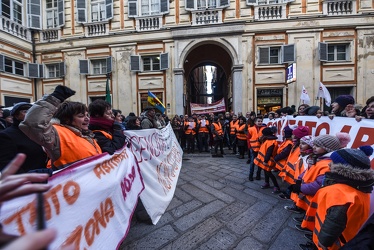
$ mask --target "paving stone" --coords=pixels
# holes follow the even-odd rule
[[[253,204],[250,204],[242,202],[239,201],[232,204],[231,204],[220,211],[214,216],[221,221],[228,222],[232,220],[239,214],[243,212],[249,208],[247,207],[249,207],[255,203],[254,199],[252,203]]]
[[[268,243],[273,240],[273,238],[277,236],[276,233],[281,230],[280,229],[284,228],[287,223],[289,219],[289,213],[280,205],[273,207],[262,219],[262,220],[257,223],[251,231],[251,234],[257,239],[262,242],[264,242]],[[273,237],[269,237],[272,235]]]
[[[232,249],[236,250],[265,250],[266,248],[265,246],[253,238],[251,237],[247,237],[240,241],[239,244],[234,248]],[[285,248],[280,248],[276,250],[287,249]]]
[[[246,182],[247,181],[243,178],[238,177],[231,175],[229,175],[225,177],[225,179],[230,181],[236,184],[239,184],[241,188],[242,190],[243,188],[242,184]]]
[[[231,187],[226,187],[222,189],[222,191],[231,196],[236,198],[237,199],[241,201],[246,202],[254,200],[255,200],[256,202],[257,198],[253,196],[238,190]]]
[[[217,250],[221,249],[222,250],[231,249],[233,245],[237,238],[235,235],[226,230],[223,229],[219,231],[212,237],[206,242],[198,248],[197,249],[201,250],[208,249]]]
[[[183,250],[196,249],[198,245],[199,245],[204,241],[210,238],[211,236],[216,234],[216,231],[220,229],[222,225],[219,221],[212,217],[207,219],[200,224],[196,226],[193,230],[190,230],[183,234],[170,244],[166,246],[166,248],[171,249],[179,249]]]
[[[199,190],[196,186],[189,184],[185,184],[187,185],[183,185],[182,188],[184,191],[188,193],[192,196],[205,203],[208,203],[216,199],[215,197],[208,193],[200,189]]]
[[[238,183],[226,178],[223,178],[220,180],[219,181],[225,184],[227,185],[225,186],[236,189],[236,192],[240,191],[241,193],[243,190],[243,185],[239,184]]]
[[[176,208],[171,211],[171,214],[176,217],[181,217],[181,216],[190,212],[194,210],[202,205],[202,202],[196,200],[192,200]]]
[[[269,189],[263,190],[259,188],[257,189],[252,189],[246,188],[243,192],[259,199],[263,199],[265,194],[266,196],[266,201],[269,203],[273,204],[277,204],[278,202],[282,202],[277,196],[277,195],[271,193],[271,189]],[[266,192],[266,194],[263,193]]]
[[[184,203],[180,200],[178,198],[174,197],[167,208],[166,211],[169,211],[183,204]]]
[[[154,249],[160,247],[164,244],[174,239],[178,236],[178,233],[169,225],[167,225],[163,227],[156,230],[150,234],[140,240],[133,243],[127,246],[124,246],[123,250],[128,249],[134,250],[137,249]]]
[[[226,186],[226,185],[216,180],[209,179],[209,180],[204,181],[204,183],[214,188],[215,189],[220,190]],[[213,175],[212,173],[211,176]]]
[[[174,194],[177,199],[179,199],[184,202],[190,201],[192,198],[192,196],[191,196],[180,188],[178,188],[175,190],[175,194]]]
[[[270,250],[277,250],[281,249],[294,250],[299,250],[299,244],[304,244],[308,241],[302,236],[305,234],[295,229],[292,229],[286,226],[272,243],[269,249]]]
[[[232,220],[232,221],[228,222],[226,226],[232,231],[240,235],[242,235],[246,233],[246,232],[260,221],[261,221],[263,217],[272,207],[269,203],[263,202],[257,202],[252,206]]]
[[[178,219],[174,224],[179,230],[184,231],[203,221],[207,218],[221,209],[227,205],[223,202],[218,200],[216,200],[196,210],[191,213],[186,215],[181,218]]]
[[[200,181],[193,181],[190,183],[201,189],[211,194],[221,200],[227,203],[230,203],[234,201],[235,199],[232,197],[226,194],[219,190],[213,188],[208,185],[207,185]]]

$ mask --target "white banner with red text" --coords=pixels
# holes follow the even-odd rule
[[[144,187],[139,168],[134,156],[126,146],[112,155],[103,154],[80,161],[54,174],[49,180],[52,187],[44,196],[45,216],[47,227],[54,228],[58,231],[58,238],[50,245],[50,249],[57,249],[63,245],[74,245],[74,249],[118,249],[128,232],[131,220],[138,198]],[[1,210],[1,223],[5,232],[19,235],[35,231],[36,217],[36,194],[12,200],[3,204]]]
[[[358,122],[354,118],[340,117],[335,117],[332,119],[326,116],[323,116],[319,118],[315,116],[299,116],[295,117],[291,116],[285,116],[287,117],[279,118],[274,120],[264,119],[264,123],[268,126],[276,126],[278,130],[277,134],[280,141],[282,138],[282,131],[285,126],[289,125],[308,126],[310,130],[312,136],[317,136],[323,134],[328,134],[335,135],[339,132],[344,132],[349,134],[351,139],[350,143],[346,146],[349,148],[357,148],[363,145],[371,145],[374,149],[374,120],[368,119],[363,119]],[[374,155],[370,156],[372,169],[374,169]]]
[[[157,223],[161,216],[165,211],[172,199],[174,194],[182,164],[182,160],[183,152],[175,136],[170,124],[168,126],[162,129],[148,129],[132,131],[128,130],[124,131],[125,135],[130,139],[131,146],[130,148],[136,159],[139,165],[144,182],[145,188],[140,196],[141,200],[151,219],[153,224]]]
[[[218,101],[211,104],[204,104],[190,103],[191,113],[200,114],[217,113],[226,111],[224,98],[222,98],[222,99]]]

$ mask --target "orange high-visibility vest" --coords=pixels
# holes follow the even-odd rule
[[[277,154],[280,154],[284,149],[290,145],[292,145],[293,142],[290,140],[284,140],[286,141],[282,142],[277,151]],[[276,162],[276,166],[275,164],[276,169],[280,170],[280,171],[284,169],[286,162],[287,164],[288,157],[285,158]]]
[[[302,184],[306,183],[310,183],[316,180],[316,178],[320,175],[322,175],[330,171],[328,164],[330,161],[331,163],[331,159],[323,159],[319,161],[314,165],[308,168],[303,176],[302,180]],[[296,202],[296,206],[300,207],[306,211],[311,204],[311,199],[312,201],[313,196],[300,193]]]
[[[260,127],[254,126],[252,127],[248,127],[248,138],[250,145],[250,147],[253,151],[258,152],[260,149],[261,143],[259,142],[259,138],[262,134],[262,130],[266,127]]]
[[[100,132],[101,133],[107,138],[111,140],[112,140],[112,135],[109,133],[105,131],[101,130],[93,130],[92,132],[96,133],[94,132]]]
[[[201,126],[201,121],[199,121],[199,126],[200,124],[198,132],[201,133],[209,133],[208,127],[210,124],[208,120],[205,120],[205,126]]]
[[[350,186],[343,184],[334,184],[322,188],[317,192],[312,201],[318,206],[313,209],[308,209],[306,216],[315,217],[313,231],[313,240],[317,247],[318,245],[318,237],[326,218],[326,214],[328,209],[334,206],[344,205],[348,203],[350,205],[347,212],[347,223],[345,228],[341,235],[336,240],[334,244],[327,249],[331,250],[336,250],[341,248],[344,244],[352,239],[358,232],[369,216],[370,204],[370,194],[361,192]],[[302,227],[307,224],[303,220]]]
[[[215,123],[215,122],[211,125],[213,125],[216,132],[217,132],[219,136],[223,135],[223,132],[221,123],[219,122]],[[217,134],[213,133],[213,138],[217,136],[215,135]]]
[[[277,151],[277,146],[278,144],[276,140],[275,139],[273,140],[267,140],[264,142],[262,144],[259,151],[257,156],[254,160],[254,164],[260,167],[266,171],[272,171],[270,170],[274,169],[275,165],[274,157]],[[274,144],[274,148],[272,154],[272,155],[267,163],[269,165],[265,166],[264,163],[264,161],[267,149]]]
[[[238,128],[237,128],[239,124],[239,120],[234,121],[236,122],[232,121],[230,123],[230,135],[235,135],[235,133],[236,135],[235,130],[238,130]]]
[[[195,130],[194,130],[190,128],[189,127],[189,126],[190,122],[186,121],[188,122],[184,122],[184,126],[188,126],[188,127],[185,131],[186,136],[187,135],[191,134],[194,135],[196,134]],[[196,122],[193,122],[194,126],[193,124],[193,128],[196,128]]]
[[[244,132],[244,131],[246,124],[242,124],[244,125],[237,125],[237,129],[236,138],[239,140],[245,140],[247,139],[247,135],[244,133],[239,133],[239,131]]]
[[[61,153],[60,158],[53,160],[53,166],[58,168],[69,163],[72,163],[85,158],[96,155],[101,154],[102,152],[100,147],[94,139],[89,140],[89,138],[85,138],[75,134],[74,132],[67,128],[58,124],[54,124],[53,126],[56,130],[58,134],[60,142],[60,149]]]
[[[298,160],[300,153],[300,148],[294,146],[290,154],[284,167],[279,175],[283,180],[290,184],[295,184],[294,178],[295,170],[295,164]]]

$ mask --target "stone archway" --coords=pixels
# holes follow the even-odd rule
[[[189,76],[194,69],[202,65],[215,65],[220,68],[225,77],[225,84],[231,86],[226,86],[228,90],[225,94],[225,100],[228,106],[234,110],[241,110],[242,106],[242,70],[243,66],[239,64],[238,52],[237,50],[238,46],[234,46],[223,39],[213,39],[211,40],[196,40],[192,42],[180,41],[176,41],[176,64],[179,67],[174,69],[175,90],[176,102],[176,111],[179,115],[184,112],[187,105],[186,89],[183,87],[185,86]]]

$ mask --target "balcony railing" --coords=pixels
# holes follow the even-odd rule
[[[356,1],[354,0],[337,0],[331,1],[333,0],[323,1],[323,13],[328,15],[329,16],[348,15],[352,14],[356,14]]]
[[[60,35],[60,30],[59,28],[57,29],[52,29],[44,30],[40,32],[41,42],[59,41],[60,39],[61,33]]]
[[[209,10],[201,10],[192,12],[192,25],[198,25],[211,24],[222,23],[222,9],[211,10],[207,9]]]
[[[0,16],[0,30],[10,34],[27,41],[31,42],[31,34],[30,30],[26,27],[19,24],[3,16]]]
[[[97,22],[95,23],[90,23],[84,24],[85,28],[85,33],[86,37],[90,37],[99,36],[109,35],[109,23],[107,22]]]
[[[161,29],[162,25],[162,16],[150,16],[146,17],[140,17],[136,18],[136,30],[138,31],[142,31],[157,30]]]
[[[285,19],[286,17],[286,4],[276,4],[272,5],[263,5],[255,6],[255,20],[274,20]]]

